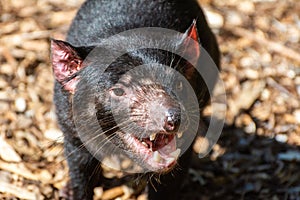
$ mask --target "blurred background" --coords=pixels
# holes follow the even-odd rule
[[[217,36],[222,54],[222,68],[221,77],[225,84],[228,111],[226,117],[226,125],[219,141],[207,157],[198,160],[196,153],[201,152],[201,139],[197,138],[194,148],[195,153],[189,175],[183,186],[181,199],[191,200],[226,199],[243,199],[300,200],[300,53],[300,0],[199,0],[213,29]],[[0,199],[62,199],[65,195],[68,174],[62,146],[62,134],[57,126],[52,101],[53,80],[51,66],[49,62],[49,38],[63,39],[71,22],[83,0],[0,0]],[[108,189],[100,187],[96,189],[95,199],[145,199],[143,194],[139,194],[123,186]]]

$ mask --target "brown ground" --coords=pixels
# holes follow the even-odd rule
[[[229,0],[225,1],[211,0],[200,0],[210,15],[215,16],[212,26],[217,34],[223,56],[221,77],[225,83],[228,108],[226,119],[226,126],[218,143],[208,157],[201,159],[193,159],[193,166],[189,173],[189,178],[184,185],[182,199],[192,200],[223,199],[245,199],[300,200],[300,194],[300,69],[300,0]],[[61,134],[56,125],[52,102],[53,79],[49,59],[49,37],[63,39],[69,24],[81,2],[69,0],[0,0],[0,153],[0,199],[58,199],[61,194],[60,190],[68,180],[66,163],[62,151]],[[99,199],[105,195],[111,197],[124,194],[122,187],[103,192],[101,188],[97,189]]]

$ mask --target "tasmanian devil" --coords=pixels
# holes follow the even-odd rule
[[[188,127],[194,123],[193,115],[203,108],[209,100],[209,92],[202,76],[193,66],[199,64],[201,45],[207,51],[217,66],[219,66],[219,52],[215,37],[208,26],[203,13],[196,0],[87,0],[79,10],[68,32],[67,41],[51,40],[51,46],[53,71],[55,79],[54,99],[59,125],[64,134],[64,145],[70,173],[72,191],[70,199],[93,199],[93,188],[103,183],[100,164],[104,156],[116,152],[122,154],[138,164],[143,170],[138,175],[131,175],[132,180],[147,179],[148,184],[145,189],[149,199],[178,199],[180,186],[187,170],[191,151],[189,147],[181,157],[181,149],[176,147],[181,143],[176,143],[176,139],[190,135]],[[131,37],[124,36],[115,38],[112,43],[117,47],[112,49],[108,47],[112,44],[105,39],[125,31],[149,27],[158,27],[179,32],[179,36],[164,40],[164,33],[157,43],[143,35],[135,34]],[[194,93],[198,103],[196,107],[187,103],[182,103],[176,92],[189,99],[188,86],[175,75],[174,69],[183,76]],[[117,50],[119,46],[125,45],[126,52],[116,57],[104,70],[100,70],[102,64],[107,63],[110,56]],[[95,118],[101,131],[96,130],[88,117]],[[130,47],[139,40],[143,48],[135,49]],[[183,57],[166,49],[181,50]],[[144,47],[152,41],[155,48]],[[163,49],[156,48],[158,44],[167,47]]]

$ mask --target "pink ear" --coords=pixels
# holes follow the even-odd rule
[[[189,77],[193,74],[195,69],[194,68],[198,62],[200,55],[201,46],[199,42],[199,38],[197,30],[196,21],[194,19],[192,24],[186,31],[183,35],[182,40],[182,45],[184,49],[183,53],[188,59],[188,60],[193,66],[187,66],[187,68],[185,70],[185,74]]]
[[[196,41],[197,42],[199,42],[199,38],[198,36],[196,24],[196,20],[194,19],[192,24],[187,31],[188,33],[188,37],[189,37]]]
[[[74,93],[78,79],[78,77],[76,77],[76,72],[77,72],[82,68],[82,64],[83,60],[82,59],[78,54],[75,48],[71,45],[66,42],[58,40],[51,40],[51,57],[53,69],[53,72],[56,80],[61,83],[66,90],[72,93]]]

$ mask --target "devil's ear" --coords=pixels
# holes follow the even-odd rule
[[[70,93],[74,93],[76,86],[77,82],[79,81],[79,77],[77,76],[77,72],[83,68],[83,61],[87,55],[91,50],[91,48],[77,47],[75,47],[68,43],[60,40],[57,40],[51,39],[51,59],[54,76],[57,81],[63,85],[64,89],[70,92]]]
[[[186,57],[190,64],[186,66],[185,72],[186,76],[190,77],[194,72],[195,68],[193,66],[197,67],[196,66],[200,57],[201,50],[200,39],[198,35],[196,23],[196,19],[195,21],[194,19],[191,25],[182,36],[181,41],[180,39],[179,47],[181,50],[184,56]]]

